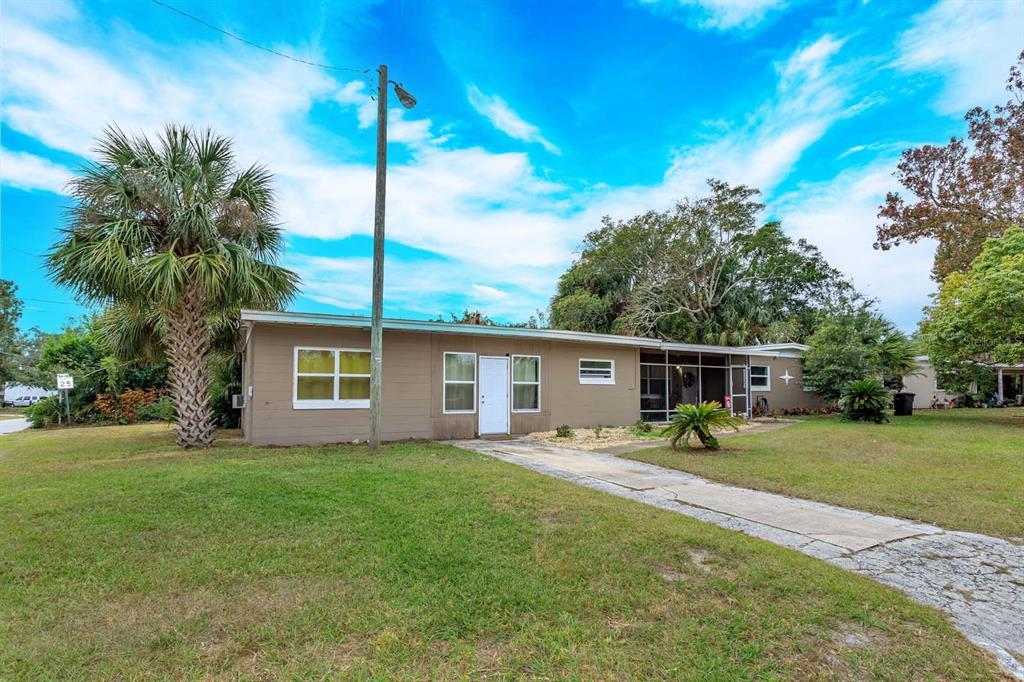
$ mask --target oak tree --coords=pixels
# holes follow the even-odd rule
[[[990,111],[977,106],[964,116],[968,126],[967,140],[953,137],[945,146],[926,145],[904,151],[895,175],[906,193],[889,192],[879,211],[876,248],[887,250],[904,242],[912,243],[929,238],[938,241],[932,276],[939,282],[951,272],[966,272],[987,238],[1000,235],[1011,225],[1021,223],[1024,218],[1024,55],[1023,51],[1012,69],[1006,86],[1012,98]]]

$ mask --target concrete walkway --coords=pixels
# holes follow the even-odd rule
[[[21,431],[29,428],[30,424],[26,418],[15,418],[13,419],[0,419],[0,435]]]
[[[1005,671],[1024,680],[1024,548],[998,538],[962,532],[947,531],[935,526],[715,483],[683,472],[620,458],[609,454],[562,448],[523,437],[507,441],[465,440],[452,444],[585,486],[686,515],[794,549],[900,589],[919,602],[942,609],[971,641],[994,654]]]

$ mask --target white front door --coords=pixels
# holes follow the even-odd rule
[[[479,431],[481,435],[509,433],[509,357],[479,357]]]

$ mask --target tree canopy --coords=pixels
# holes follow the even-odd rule
[[[902,378],[914,372],[914,347],[910,340],[891,323],[886,320],[867,303],[855,309],[826,317],[807,341],[809,347],[804,356],[804,383],[828,400],[835,401],[841,397],[843,387],[852,382],[864,379],[884,379],[893,388],[902,388]]]
[[[228,137],[175,125],[168,126],[155,144],[143,136],[128,136],[115,127],[107,129],[98,142],[98,159],[70,183],[74,204],[70,212],[70,223],[48,257],[48,269],[54,281],[72,289],[81,299],[109,306],[105,327],[107,339],[118,353],[131,356],[155,340],[166,354],[170,367],[170,386],[178,417],[178,442],[185,447],[209,445],[213,437],[214,421],[208,401],[212,376],[210,362],[220,334],[233,330],[239,307],[279,308],[296,292],[297,275],[275,263],[283,242],[276,217],[271,173],[261,165],[238,169]]]
[[[18,330],[18,324],[22,314],[23,304],[17,294],[17,287],[13,281],[0,278],[0,388],[7,382],[13,380],[17,369],[17,360],[19,354],[17,350]]]
[[[1011,225],[1024,223],[1024,55],[1022,51],[1006,82],[1011,99],[991,112],[976,106],[964,116],[968,126],[968,141],[953,137],[945,146],[928,145],[904,151],[895,176],[907,193],[889,192],[879,211],[876,248],[888,249],[903,243],[929,238],[938,241],[932,275],[938,282],[951,272],[965,272],[979,253],[986,238],[999,235]]]
[[[943,282],[921,326],[924,343],[930,357],[939,371],[955,373],[962,365],[1015,364],[1024,363],[1024,229],[1014,226],[1006,230],[1001,237],[988,239],[966,273],[952,273]]]
[[[839,271],[829,265],[817,248],[802,239],[796,241],[785,235],[779,222],[759,222],[764,208],[755,189],[711,179],[707,196],[679,201],[671,211],[651,211],[621,222],[605,217],[600,227],[586,235],[578,260],[561,277],[551,305],[551,326],[556,328],[653,336],[688,342],[739,344],[761,341],[798,341],[810,334],[821,312],[858,298],[852,286]]]

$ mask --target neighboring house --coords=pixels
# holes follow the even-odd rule
[[[930,408],[934,398],[944,404],[948,399],[959,400],[963,395],[945,390],[930,361],[927,356],[917,356],[916,361],[917,367],[914,375],[904,377],[904,390],[915,394],[914,405],[916,409]],[[1024,365],[989,365],[997,373],[996,400],[998,404],[1009,403],[1024,404]],[[973,384],[969,387],[972,393],[977,393],[977,386]]]
[[[12,404],[17,400],[26,398],[38,400],[56,394],[56,392],[45,388],[28,386],[16,383],[6,383],[3,387],[3,393],[0,399],[5,404]]]
[[[915,409],[931,408],[933,399],[937,399],[944,405],[948,399],[959,399],[959,394],[948,392],[944,389],[934,369],[927,356],[917,356],[916,361],[916,368],[914,374],[903,377],[904,391],[914,393],[914,401],[913,405]]]
[[[824,405],[815,393],[803,390],[801,356],[806,347],[798,344],[732,347],[671,343],[654,339],[564,331],[386,319],[384,325],[382,368],[382,435],[385,440],[469,438],[478,435],[520,434],[568,426],[626,425],[638,420],[665,421],[677,403],[717,400],[746,416],[762,397],[769,411]],[[244,402],[241,424],[247,441],[261,445],[311,444],[363,440],[369,436],[369,317],[247,311],[241,312]]]
[[[1009,402],[1018,405],[1024,405],[1024,365],[1012,365],[1000,364],[993,367],[997,372],[997,399],[999,403]]]

